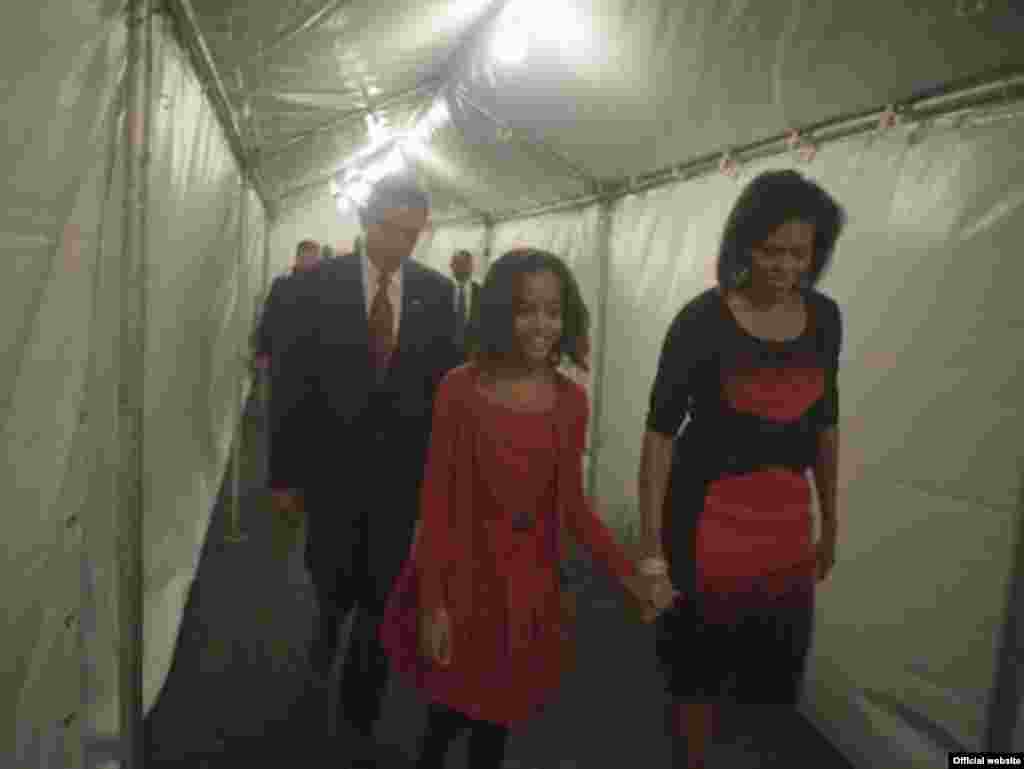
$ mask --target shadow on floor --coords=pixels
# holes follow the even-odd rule
[[[336,697],[307,684],[306,646],[315,618],[314,595],[302,564],[301,535],[289,534],[271,516],[264,489],[266,448],[260,404],[252,400],[247,407],[241,468],[241,528],[247,539],[238,545],[225,543],[231,526],[224,491],[232,489],[230,476],[224,480],[186,608],[172,667],[157,703],[146,722],[149,769],[223,769],[280,766],[298,761],[304,767],[344,767],[344,746],[328,736]],[[600,769],[633,766],[654,769],[670,769],[669,743],[663,732],[664,693],[653,659],[653,629],[626,621],[626,613],[611,580],[581,563],[577,571],[584,581],[579,604],[578,630],[581,639],[576,667],[566,674],[560,695],[538,719],[510,741],[508,769]],[[709,752],[709,767],[745,768],[805,765],[823,769],[850,769],[850,765],[798,712],[759,708],[756,713],[737,712],[727,735]],[[378,732],[387,769],[411,767],[414,745],[424,723],[424,708],[415,691],[393,679]],[[449,769],[465,769],[465,738],[453,747]]]

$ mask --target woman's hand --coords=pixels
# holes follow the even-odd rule
[[[443,667],[450,665],[452,656],[451,629],[451,622],[446,610],[442,607],[432,612],[422,612],[421,617],[420,631],[421,645],[421,652],[424,657]]]

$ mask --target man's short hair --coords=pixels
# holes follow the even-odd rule
[[[457,249],[453,255],[455,257],[465,257],[472,258],[472,254],[469,250],[465,249]]]
[[[380,221],[386,211],[398,208],[430,209],[429,197],[425,191],[411,174],[406,173],[384,177],[373,184],[371,193],[365,205],[359,208],[358,214],[362,226]]]
[[[299,242],[296,251],[296,256],[300,256],[304,249],[309,248],[316,248],[319,253],[320,247],[318,242],[310,239],[306,239]]]

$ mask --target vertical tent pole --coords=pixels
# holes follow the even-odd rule
[[[121,327],[119,343],[118,420],[120,458],[117,548],[119,571],[119,700],[122,753],[126,769],[142,769],[144,760],[143,705],[143,612],[144,604],[143,515],[146,505],[144,435],[147,308],[147,230],[148,176],[152,66],[152,27],[151,0],[129,0],[127,19],[126,105],[124,117],[125,175],[125,201],[120,291],[121,295]]]
[[[495,236],[495,224],[492,218],[489,216],[484,219],[485,228],[485,232],[482,257],[480,265],[481,269],[480,273],[481,283],[494,258],[493,251]]]
[[[1007,590],[1006,611],[998,653],[996,669],[986,713],[986,726],[982,750],[992,752],[1007,752],[1021,749],[1013,743],[1024,695],[1024,676],[1021,671],[1021,650],[1024,637],[1024,471],[1022,471],[1017,503],[1017,540],[1010,581]]]
[[[246,541],[246,535],[240,530],[240,482],[241,456],[244,428],[246,376],[248,361],[247,351],[238,348],[235,357],[238,368],[239,400],[231,405],[238,409],[232,444],[230,520],[229,529],[224,540],[230,543],[240,543]],[[241,323],[248,325],[249,319],[242,311],[242,299],[244,291],[243,278],[246,261],[247,189],[244,170],[240,175],[240,207],[238,219],[238,247],[236,267],[236,313]],[[238,334],[239,348],[248,348],[248,335]]]
[[[610,200],[602,199],[600,203],[597,237],[597,249],[599,261],[599,280],[596,318],[597,338],[592,340],[591,385],[592,412],[591,419],[591,441],[587,485],[588,496],[593,496],[596,492],[599,456],[602,445],[602,414],[604,379],[605,375],[607,314],[610,266],[611,208],[612,204]]]
[[[264,219],[264,241],[260,299],[257,311],[261,317],[266,305],[266,300],[269,293],[271,247],[270,243],[271,223],[271,211],[266,209]],[[269,402],[270,374],[269,370],[258,374],[258,385],[260,389],[259,395],[262,413],[264,417],[268,414]]]

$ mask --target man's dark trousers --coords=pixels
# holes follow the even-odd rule
[[[318,652],[328,654],[337,648],[339,629],[351,611],[356,610],[341,674],[339,723],[343,731],[347,726],[368,737],[381,714],[381,707],[389,676],[389,663],[377,636],[389,593],[409,552],[418,509],[419,471],[403,462],[403,446],[408,444],[388,415],[388,399],[380,392],[372,394],[369,403],[354,429],[361,437],[359,455],[336,457],[339,485],[332,500],[315,500],[308,524],[312,530],[307,540],[306,562],[315,586],[320,610]]]

